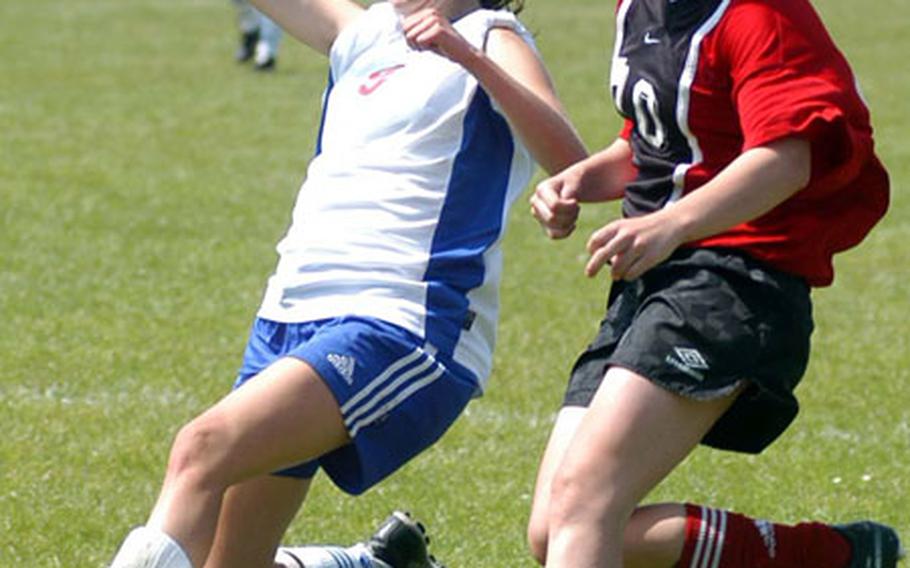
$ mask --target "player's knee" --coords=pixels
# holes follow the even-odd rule
[[[590,477],[583,471],[571,468],[567,468],[557,473],[553,480],[550,497],[548,519],[548,530],[551,534],[578,526],[596,526],[616,528],[624,525],[635,504],[625,502],[617,488],[609,485],[592,486]]]
[[[577,518],[585,506],[585,497],[583,489],[584,480],[571,469],[566,469],[559,472],[554,476],[551,487],[548,516],[549,520],[548,527],[558,526],[573,518]]]
[[[542,514],[538,514],[533,510],[528,524],[527,535],[528,546],[532,556],[540,565],[544,565],[546,561],[546,556],[548,536],[548,528],[546,516]]]
[[[208,484],[216,482],[220,471],[219,462],[221,458],[227,451],[227,435],[224,423],[216,417],[203,414],[181,428],[177,435],[171,450],[168,466],[168,472],[169,476],[181,478],[191,478],[196,482],[202,484]]]

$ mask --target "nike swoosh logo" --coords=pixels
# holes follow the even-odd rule
[[[644,43],[647,45],[653,45],[658,44],[660,43],[660,39],[652,36],[650,31],[645,34],[644,39]]]

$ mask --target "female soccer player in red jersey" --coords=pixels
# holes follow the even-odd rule
[[[588,276],[608,267],[614,281],[601,331],[574,366],[565,400],[541,463],[528,535],[534,556],[547,567],[782,567],[823,568],[894,567],[899,555],[899,541],[893,529],[870,521],[834,527],[818,523],[784,526],[685,503],[640,506],[640,501],[700,443],[741,452],[759,453],[785,430],[799,409],[793,391],[806,369],[812,327],[810,288],[832,283],[832,255],[859,243],[888,208],[889,177],[874,153],[869,115],[849,67],[807,0],[620,0],[611,84],[616,105],[626,122],[620,138],[608,148],[540,184],[532,198],[532,211],[553,239],[565,237],[574,229],[580,203],[623,198],[623,218],[606,224],[588,239]]]

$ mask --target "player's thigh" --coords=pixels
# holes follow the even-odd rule
[[[338,404],[330,389],[316,371],[307,363],[295,358],[287,357],[276,361],[241,387],[232,392],[194,422],[204,438],[210,431],[217,447],[211,448],[220,476],[230,484],[297,464],[320,456],[347,443],[349,439]]]
[[[311,480],[280,476],[267,475],[254,478],[233,486],[227,491],[222,505],[214,545],[204,568],[248,568],[252,566],[269,566],[285,532],[299,509],[307,493]]]
[[[557,472],[556,482],[571,508],[583,508],[593,514],[628,514],[647,493],[687,456],[734,400],[737,393],[716,399],[701,401],[674,394],[632,371],[619,367],[611,367],[580,424]]]

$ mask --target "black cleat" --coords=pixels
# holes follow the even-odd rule
[[[427,550],[429,540],[423,525],[412,518],[407,512],[395,511],[385,520],[366,544],[367,548],[374,557],[387,564],[392,568],[443,568]]]
[[[259,39],[259,31],[255,29],[255,31],[243,33],[240,38],[240,42],[235,53],[235,60],[239,63],[243,63],[252,59],[255,53],[255,49]]]
[[[276,64],[276,60],[274,56],[270,56],[263,60],[259,60],[255,61],[254,65],[254,69],[258,71],[274,71]]]
[[[870,521],[861,521],[842,525],[834,525],[833,528],[846,537],[852,546],[852,555],[850,563],[847,568],[896,568],[898,561],[904,556],[897,533],[891,527]]]

